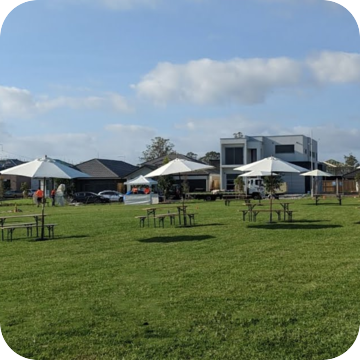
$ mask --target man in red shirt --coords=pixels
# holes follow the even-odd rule
[[[37,206],[39,207],[43,199],[43,192],[39,187],[38,189],[35,193],[37,200]]]

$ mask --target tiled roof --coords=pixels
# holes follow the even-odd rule
[[[128,163],[121,161],[116,160],[98,159],[93,159],[76,165],[76,168],[86,173],[95,178],[124,178],[130,173],[138,169],[138,167]]]
[[[151,166],[159,167],[163,165],[164,165],[164,159],[167,157],[169,160],[170,161],[174,160],[176,158],[183,159],[199,163],[203,163],[202,162],[186,156],[181,154],[173,153],[175,154],[170,154],[166,156],[162,156],[157,158],[140,164],[140,166],[153,165]]]
[[[0,170],[4,170],[10,168],[24,163],[24,162],[17,159],[0,159]]]

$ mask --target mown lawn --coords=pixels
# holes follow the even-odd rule
[[[15,231],[13,242],[0,241],[0,322],[3,335],[9,346],[20,355],[33,359],[297,359],[331,359],[344,353],[355,341],[360,325],[360,249],[360,218],[359,199],[345,198],[341,207],[335,200],[324,200],[316,207],[310,199],[292,200],[291,209],[295,210],[293,222],[268,223],[268,215],[259,214],[256,223],[243,222],[240,201],[225,207],[223,201],[189,203],[189,208],[197,213],[195,227],[140,228],[134,216],[143,214],[143,206],[126,206],[122,204],[55,207],[46,207],[47,220],[58,224],[55,230],[55,240],[29,241],[25,231]],[[25,214],[39,211],[29,202],[19,201],[19,207]],[[2,205],[0,209],[2,215],[12,208]]]

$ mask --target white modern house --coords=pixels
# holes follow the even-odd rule
[[[232,138],[220,138],[220,187],[224,190],[232,190],[234,187],[234,179],[241,173],[233,170],[236,167],[257,161],[270,156],[274,156],[278,158],[302,167],[309,169],[316,169],[318,164],[318,145],[316,141],[310,137],[302,135],[287,135],[265,136],[248,136],[238,133]],[[311,190],[310,178],[303,177],[296,174],[283,174],[282,179],[287,183],[288,189],[288,193],[305,193]]]

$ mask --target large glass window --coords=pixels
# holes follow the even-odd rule
[[[295,152],[295,148],[294,145],[275,145],[275,153],[293,153]]]
[[[226,174],[226,190],[234,190],[235,186],[234,184],[234,180],[237,178],[238,174]]]
[[[231,147],[233,148],[227,147],[229,148],[225,148],[225,165],[229,165],[238,164],[240,165],[243,164],[243,148],[241,147]]]

